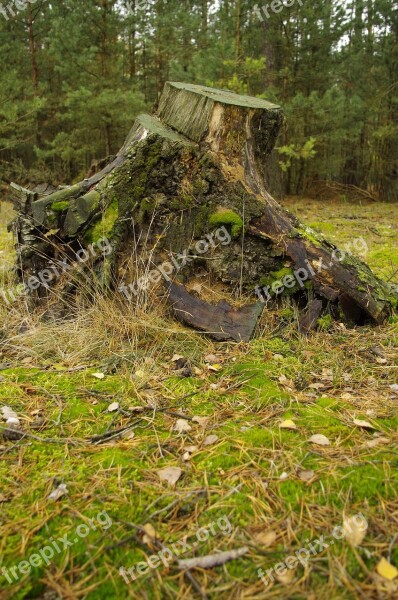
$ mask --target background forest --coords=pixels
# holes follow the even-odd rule
[[[14,18],[4,4],[0,16],[0,51],[2,62],[0,77],[0,176],[4,191],[11,180],[27,183],[49,182],[59,184],[84,177],[92,161],[114,154],[120,147],[137,114],[154,104],[167,79],[221,87],[266,98],[283,106],[287,117],[275,159],[281,166],[277,177],[273,177],[273,192],[281,194],[303,194],[322,181],[359,186],[384,201],[397,198],[398,94],[396,78],[398,70],[398,4],[391,0],[300,0],[278,12],[260,11],[265,1],[256,4],[253,0],[117,0],[37,0],[22,10],[13,9]]]

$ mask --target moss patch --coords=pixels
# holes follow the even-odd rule
[[[225,209],[222,209],[210,215],[209,221],[212,226],[216,226],[227,225],[231,226],[231,232],[233,239],[239,236],[243,229],[243,221],[241,217],[234,211]]]
[[[119,216],[118,200],[117,202],[116,198],[108,207],[103,214],[101,220],[97,221],[85,234],[85,241],[89,243],[97,243],[100,239],[104,238],[111,239],[115,224]]]
[[[62,212],[66,211],[69,207],[69,201],[58,201],[60,202],[55,202],[51,204],[51,210],[53,210],[55,212]]]

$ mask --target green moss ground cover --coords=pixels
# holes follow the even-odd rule
[[[85,598],[90,599],[127,598],[201,598],[217,598],[253,598],[336,599],[397,597],[396,584],[381,577],[374,571],[382,556],[398,568],[397,525],[398,503],[398,395],[391,386],[398,383],[398,322],[394,319],[384,327],[349,329],[335,323],[305,339],[297,335],[295,311],[286,299],[287,305],[264,316],[256,338],[249,344],[214,344],[169,322],[170,332],[132,336],[109,313],[95,329],[95,320],[76,328],[75,335],[45,328],[37,322],[24,333],[9,306],[1,344],[0,405],[10,406],[20,417],[27,436],[19,440],[0,439],[0,598]],[[375,205],[364,207],[357,219],[358,208],[348,205],[324,206],[304,201],[293,207],[300,216],[326,225],[327,235],[343,244],[361,235],[369,246],[367,259],[376,271],[393,281],[398,225],[396,210],[389,205],[377,205],[378,217],[374,218]],[[118,572],[185,538],[190,545],[181,559],[248,547],[247,555],[222,566],[183,572],[176,563],[152,569],[128,584]],[[256,573],[260,567],[264,572],[322,535],[331,540],[333,528],[342,525],[344,516],[362,513],[368,522],[366,537],[356,548],[343,538],[313,556],[305,567],[300,564],[266,588]],[[11,584],[1,574],[1,567],[10,569],[55,540],[66,536],[75,543]],[[198,543],[196,530],[227,516],[232,530],[227,534],[218,533]],[[105,511],[113,524],[92,529],[84,539],[76,537],[76,528]],[[178,466],[182,472],[175,488],[159,480],[159,469]],[[176,353],[190,360],[192,376],[184,378],[171,359]],[[0,250],[11,257],[10,237],[1,229]],[[69,492],[55,502],[47,498],[63,482]],[[330,445],[320,446],[308,441],[315,434],[327,436]],[[130,435],[96,438],[128,426]],[[174,428],[182,417],[191,429],[181,434]],[[155,539],[144,532],[149,523],[157,533]],[[116,401],[120,406],[112,413],[107,408]],[[368,426],[359,426],[354,420],[368,421]],[[93,374],[104,373],[102,381]]]

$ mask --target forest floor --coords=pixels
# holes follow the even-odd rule
[[[298,336],[295,312],[287,299],[282,307],[265,311],[255,339],[249,344],[216,343],[171,321],[160,310],[150,315],[127,314],[105,300],[58,328],[24,312],[19,302],[0,307],[0,406],[7,405],[17,414],[26,435],[20,440],[0,439],[0,599],[167,599],[214,598],[231,599],[268,598],[313,600],[398,598],[398,519],[398,318],[383,326],[349,329],[341,323],[322,322],[323,329],[306,337]],[[396,205],[370,203],[360,206],[347,203],[294,199],[284,203],[305,221],[342,246],[360,236],[369,247],[365,260],[385,279],[398,283],[398,213]],[[12,240],[5,227],[10,210],[4,203],[0,209],[0,288],[11,282]],[[180,561],[244,548],[241,556],[207,570]],[[190,361],[192,374],[176,370],[180,356]],[[49,498],[57,490],[58,500]]]

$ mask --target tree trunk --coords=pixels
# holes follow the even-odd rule
[[[78,249],[92,249],[104,236],[112,246],[112,254],[95,256],[93,251],[86,266],[109,289],[113,287],[135,302],[164,275],[176,310],[187,313],[188,289],[199,276],[205,276],[209,286],[220,284],[243,298],[256,298],[257,304],[244,307],[239,314],[224,302],[216,308],[191,297],[193,309],[198,309],[198,329],[216,332],[218,339],[248,339],[259,312],[257,308],[284,294],[296,297],[300,306],[308,308],[303,319],[303,331],[316,325],[316,316],[323,311],[355,323],[370,321],[380,323],[390,315],[396,305],[395,292],[375,276],[366,265],[348,253],[343,253],[280,206],[265,189],[264,178],[267,162],[284,118],[280,107],[262,100],[204,87],[177,83],[167,83],[161,97],[157,114],[139,116],[118,155],[100,172],[80,183],[36,199],[31,193],[15,202],[19,215],[14,223],[17,236],[18,268],[23,280],[39,274],[65,255],[72,264]],[[47,295],[51,281],[35,291],[37,297]],[[242,324],[246,318],[251,324],[248,332]],[[195,326],[195,315],[184,320]],[[64,286],[65,275],[55,284]]]

